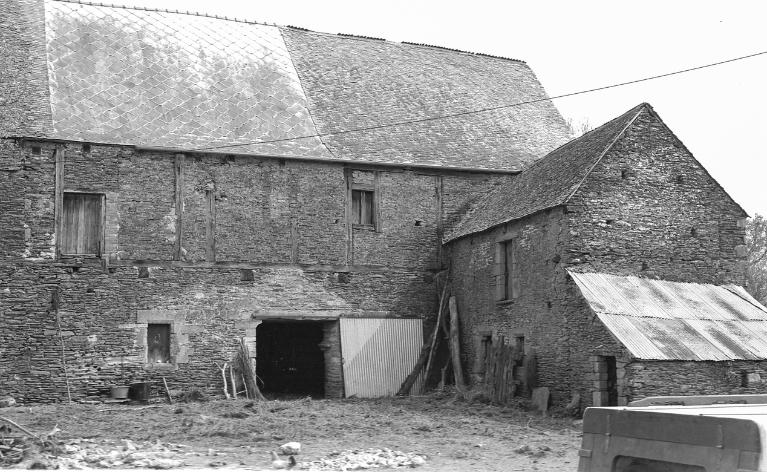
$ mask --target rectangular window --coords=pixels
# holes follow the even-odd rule
[[[520,292],[519,271],[517,244],[517,239],[510,239],[497,244],[497,253],[496,251],[498,272],[497,277],[497,300],[509,300],[517,298]]]
[[[374,208],[374,192],[365,190],[352,190],[352,208],[353,224],[362,225],[373,226],[375,225]]]
[[[147,331],[147,363],[170,363],[170,324],[148,324]]]
[[[104,196],[100,194],[74,193],[63,193],[63,207],[61,223],[60,253],[64,255],[93,255],[100,256],[102,252],[103,230],[103,204]]]

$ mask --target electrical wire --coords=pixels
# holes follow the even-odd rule
[[[766,54],[767,50],[756,53],[685,69],[667,73],[604,86],[555,96],[478,109],[424,118],[356,128],[331,132],[270,140],[266,140],[206,147],[192,149],[191,151],[201,151],[221,149],[253,145],[267,144],[299,140],[304,139],[328,137],[357,132],[376,130],[410,124],[414,124],[488,112],[491,111],[547,101],[610,89],[657,79],[726,64]]]

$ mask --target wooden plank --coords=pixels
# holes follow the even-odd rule
[[[356,192],[359,197],[359,219],[358,223],[361,224],[368,225],[372,224],[373,215],[371,211],[372,204],[372,200],[370,192],[357,190]]]
[[[451,351],[456,387],[460,390],[465,389],[465,386],[460,356],[459,320],[455,297],[451,296],[449,299],[450,323],[450,331]]]
[[[380,182],[380,175],[379,171],[375,171],[373,178],[374,190],[372,196],[373,197],[372,206],[373,213],[372,218],[372,223],[374,226],[376,232],[381,232],[382,230],[381,207],[380,203],[381,199]]]
[[[290,233],[291,243],[291,261],[293,264],[297,264],[299,259],[298,254],[299,249],[298,232],[298,224],[295,219],[291,221]]]
[[[446,278],[443,289],[439,300],[438,313],[431,340],[428,359],[426,364],[425,375],[427,381],[434,354],[442,317],[443,307],[447,292],[448,287],[447,276]]]
[[[352,224],[361,224],[363,220],[362,219],[362,198],[363,192],[354,189],[351,191],[352,197],[352,213],[351,211],[352,219]]]
[[[185,158],[184,154],[179,153],[175,155],[174,167],[175,187],[175,230],[176,236],[173,259],[176,260],[182,260],[183,236],[183,207],[184,166]]]
[[[61,256],[62,235],[63,190],[64,178],[64,168],[65,158],[64,145],[57,145],[55,151],[54,203],[54,230],[58,244],[56,244],[55,253],[56,260]]]
[[[505,280],[506,274],[506,252],[505,248],[506,246],[504,242],[496,243],[495,263],[493,269],[493,274],[495,279],[496,293],[496,300],[506,300],[506,284]]]
[[[508,281],[509,285],[507,295],[510,298],[518,298],[520,291],[519,271],[518,254],[518,239],[512,239],[507,244],[508,251],[507,256],[507,261],[508,265],[507,270]]]
[[[108,257],[106,243],[106,195],[98,195],[99,212],[98,219],[97,254],[101,257],[103,257],[105,264],[108,264]]]
[[[398,396],[403,396],[408,395],[412,387],[415,383],[429,357],[431,351],[429,350],[430,343],[426,343],[422,348],[417,361],[411,372],[402,383],[396,394]],[[435,337],[436,332],[435,330],[431,337]]]
[[[443,209],[443,177],[438,175],[434,176],[435,182],[436,213],[437,241],[438,255],[437,259],[440,263],[443,259],[443,246],[442,241],[444,234]]]
[[[353,235],[352,192],[353,178],[351,169],[345,166],[344,171],[346,186],[345,222],[346,224],[346,263],[349,265],[353,264],[354,257],[353,256]]]
[[[216,258],[215,253],[215,234],[216,216],[215,193],[215,189],[206,190],[206,199],[207,203],[206,208],[206,261],[210,262],[214,262]]]

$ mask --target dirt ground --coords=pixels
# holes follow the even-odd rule
[[[571,419],[546,418],[517,409],[493,406],[476,401],[470,402],[445,394],[424,397],[363,400],[299,400],[255,402],[240,400],[148,405],[70,404],[13,407],[0,409],[0,416],[10,419],[38,434],[50,432],[55,427],[61,429],[52,436],[62,459],[53,459],[49,463],[72,467],[189,467],[242,468],[254,470],[273,470],[269,451],[277,451],[280,445],[290,441],[300,442],[302,447],[297,468],[309,468],[309,462],[325,458],[338,458],[355,451],[390,456],[418,455],[425,460],[418,469],[446,471],[574,471],[577,467],[577,454],[582,433]],[[163,457],[166,465],[139,461],[136,457],[149,458]],[[334,469],[324,468],[320,470],[361,469],[347,464]],[[14,432],[0,428],[0,439]]]

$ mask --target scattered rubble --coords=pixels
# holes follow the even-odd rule
[[[534,458],[538,458],[544,456],[546,453],[551,451],[551,448],[545,445],[543,446],[532,447],[528,445],[521,445],[513,450],[518,454],[524,454]]]
[[[321,459],[308,462],[302,462],[297,465],[300,469],[312,471],[348,471],[378,468],[418,467],[426,463],[425,455],[396,451],[386,448],[381,449],[349,450],[341,452],[333,452]]]
[[[288,442],[288,443],[281,445],[279,449],[282,455],[295,455],[300,454],[301,448],[301,444],[298,442]]]
[[[12,406],[16,405],[16,401],[13,397],[7,396],[8,397],[4,397],[0,398],[0,408],[12,407]]]
[[[51,465],[56,468],[72,469],[115,468],[170,469],[184,465],[184,461],[177,457],[185,453],[187,446],[177,444],[154,442],[135,442],[125,439],[121,440],[121,444],[99,446],[93,439],[74,439],[60,442],[58,454],[39,453],[35,459]]]

